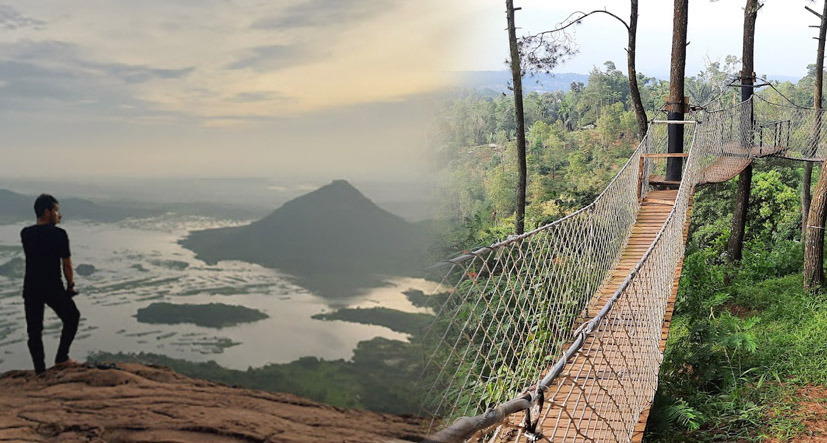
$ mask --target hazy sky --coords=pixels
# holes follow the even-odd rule
[[[413,178],[423,174],[425,136],[433,94],[448,85],[442,60],[461,50],[459,6],[436,0],[140,0],[0,0],[0,173],[6,177],[195,176],[243,176],[341,178]]]
[[[265,177],[289,180],[370,179],[409,180],[424,176],[429,168],[425,146],[427,127],[432,118],[432,103],[450,83],[451,71],[504,70],[507,51],[503,0],[0,0],[0,175],[6,178],[197,177]],[[769,0],[758,16],[756,69],[761,73],[801,77],[815,56],[814,17],[803,9],[805,0]],[[701,70],[705,59],[722,60],[726,54],[740,54],[743,0],[691,0],[687,74]],[[641,0],[638,45],[638,72],[666,78],[669,63],[672,1]],[[610,59],[623,68],[626,37],[622,26],[603,15],[588,18],[576,31],[581,53],[557,71],[584,73]],[[628,16],[628,0],[591,1],[516,0],[521,33],[541,31],[561,21],[575,8],[585,10],[606,7],[624,17]]]
[[[823,3],[804,0],[766,0],[757,17],[755,66],[757,73],[762,74],[802,77],[806,74],[806,65],[815,63],[817,29],[808,28],[808,25],[818,25],[818,19],[804,9],[805,4],[818,11],[823,10]],[[744,0],[690,0],[689,5],[687,64],[687,74],[693,75],[703,69],[705,59],[722,61],[727,54],[741,56]],[[558,72],[587,73],[594,66],[602,67],[604,61],[611,60],[625,72],[627,39],[625,27],[604,13],[586,18],[576,29],[576,39],[580,46],[580,52],[575,58],[558,68]],[[637,70],[648,75],[668,79],[671,49],[672,16],[673,0],[640,0],[637,45]],[[467,19],[474,37],[469,52],[474,58],[461,62],[462,69],[494,70],[503,69],[508,50],[505,26],[504,1],[485,0],[468,4]],[[628,0],[588,0],[568,1],[538,0],[515,0],[515,6],[524,8],[517,12],[516,21],[522,33],[534,33],[552,28],[575,10],[588,11],[605,8],[628,20],[630,7]]]

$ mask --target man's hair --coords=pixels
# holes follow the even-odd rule
[[[35,201],[34,205],[34,209],[35,213],[38,218],[43,216],[46,210],[54,209],[55,204],[59,203],[57,199],[51,195],[43,193]]]

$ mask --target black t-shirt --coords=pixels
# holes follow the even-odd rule
[[[61,259],[70,257],[69,241],[66,232],[53,224],[27,226],[21,232],[21,238],[26,258],[26,266],[23,296],[27,297],[31,295],[50,295],[55,292],[64,290],[61,275]]]

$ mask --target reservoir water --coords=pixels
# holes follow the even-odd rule
[[[59,225],[69,233],[75,267],[85,264],[94,266],[95,272],[88,276],[76,275],[77,288],[81,293],[75,299],[83,318],[70,355],[83,362],[91,351],[155,353],[192,361],[214,361],[225,367],[237,369],[289,362],[306,355],[327,359],[349,359],[357,342],[377,337],[406,340],[407,336],[379,326],[311,319],[312,315],[334,310],[333,303],[299,286],[279,271],[240,261],[223,261],[211,267],[177,243],[188,231],[236,225],[237,221],[167,215],[155,218],[108,223],[67,222]],[[157,302],[192,304],[220,303],[257,309],[268,315],[268,319],[222,328],[201,327],[191,324],[148,324],[137,322],[137,310]],[[0,372],[15,369],[32,369],[27,348],[22,296],[22,274],[0,275]],[[405,277],[387,277],[385,286],[366,290],[357,297],[336,300],[335,307],[365,307],[382,306],[409,312],[428,312],[412,305],[402,292],[411,289],[427,290],[430,284],[423,280]],[[25,225],[0,225],[0,266],[23,257],[18,233]],[[47,307],[44,336],[48,365],[53,357],[60,331],[60,321]]]

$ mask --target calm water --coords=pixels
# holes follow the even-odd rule
[[[193,361],[215,361],[223,366],[238,369],[292,361],[303,356],[314,356],[326,359],[349,359],[357,342],[377,337],[406,340],[407,336],[382,327],[311,319],[311,315],[332,310],[326,300],[292,283],[278,271],[243,262],[229,261],[210,266],[195,258],[193,253],[176,243],[191,230],[234,225],[232,221],[193,217],[165,216],[146,220],[129,220],[114,224],[63,223],[71,241],[74,265],[92,264],[97,272],[87,277],[76,275],[77,288],[83,293],[75,298],[82,315],[81,325],[72,349],[72,357],[83,361],[91,351],[126,352],[150,352]],[[221,329],[201,327],[189,324],[165,325],[139,323],[134,316],[138,309],[161,301],[188,304],[221,303],[258,309],[269,315],[268,319]],[[25,323],[21,293],[22,277],[0,277],[0,372],[12,369],[31,369],[31,363],[26,345]],[[389,286],[370,290],[346,303],[350,307],[383,306],[409,312],[425,312],[413,306],[401,292],[410,288],[428,289],[429,282],[413,278],[388,277]],[[1,225],[0,230],[0,266],[23,254],[18,248],[21,225]],[[47,307],[44,336],[48,365],[55,351],[61,323]]]

